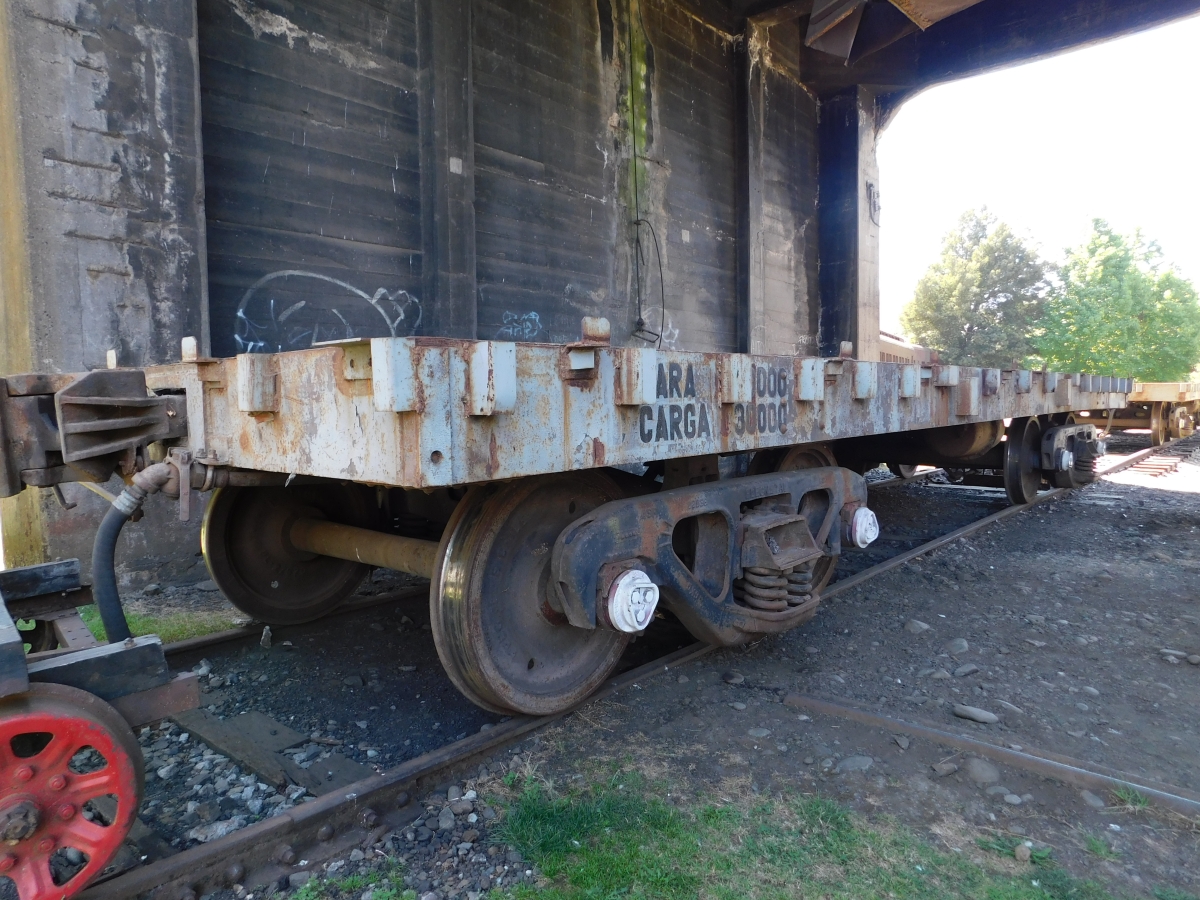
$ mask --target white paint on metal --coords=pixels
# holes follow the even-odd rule
[[[877,395],[878,383],[878,363],[872,362],[856,361],[853,366],[853,397],[857,400],[867,400],[873,398]]]
[[[251,419],[241,407],[269,404],[239,396],[239,360],[203,360],[147,369],[148,382],[154,390],[187,390],[190,450],[244,468],[417,488],[475,483],[563,471],[750,450],[1068,411],[1053,393],[1017,393],[1023,373],[1003,377],[995,395],[982,396],[978,369],[966,369],[959,390],[969,392],[967,405],[939,391],[920,391],[922,370],[910,364],[875,363],[875,395],[866,398],[858,361],[590,346],[594,368],[573,371],[567,364],[568,348],[553,345],[416,338],[382,338],[277,354],[257,354],[248,365],[278,372],[277,411]],[[1126,399],[1123,393],[1077,393],[1078,409],[1122,408]]]
[[[595,368],[596,362],[596,350],[589,348],[571,348],[568,352],[569,367],[573,370],[583,370]]]
[[[721,400],[722,404],[751,403],[754,398],[754,365],[751,357],[739,354],[729,357],[727,365],[723,367],[723,379],[721,387]]]
[[[853,513],[850,530],[851,542],[860,549],[866,548],[878,538],[880,533],[880,527],[876,516],[872,510],[861,506]]]
[[[804,358],[800,360],[799,373],[797,380],[797,398],[802,401],[813,402],[819,402],[824,399],[825,389],[824,381],[825,373],[825,360],[818,358]]]
[[[660,596],[658,586],[652,582],[646,573],[638,569],[631,569],[621,574],[613,583],[609,591],[608,606],[608,618],[615,629],[627,633],[637,633],[645,630],[653,618]]]
[[[417,369],[417,354],[412,341],[377,338],[371,340],[371,352],[373,364],[373,392],[375,408],[382,412],[420,412],[424,408],[422,392]]]
[[[274,355],[258,354],[242,354],[236,357],[237,403],[240,411],[251,414],[273,412],[279,409],[277,359]]]
[[[491,416],[501,412],[510,412],[516,407],[517,385],[516,344],[509,342],[479,341],[470,349],[468,385],[468,416]]]
[[[994,368],[986,368],[982,370],[982,392],[983,396],[993,396],[997,394],[999,390],[1001,381],[1001,370]]]
[[[933,385],[937,387],[953,387],[959,385],[960,371],[959,366],[933,366]]]
[[[980,414],[982,399],[982,380],[980,376],[973,375],[965,378],[960,378],[957,394],[957,414],[962,417],[976,417]]]

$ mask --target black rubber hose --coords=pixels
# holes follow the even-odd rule
[[[109,508],[100,525],[95,538],[92,557],[93,597],[110,643],[120,642],[131,638],[131,632],[124,614],[117,585],[115,569],[115,553],[118,539],[122,529],[131,514],[125,513],[114,505]]]

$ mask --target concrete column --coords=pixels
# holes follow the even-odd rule
[[[105,366],[107,352],[115,349],[119,365],[137,366],[178,360],[183,336],[194,335],[207,345],[206,271],[195,5],[191,0],[156,0],[152,3],[114,3],[103,0],[5,0],[0,15],[0,375],[26,371],[74,372]],[[45,497],[28,490],[0,505],[6,563],[12,565],[70,556],[87,557],[101,504],[77,486],[67,486],[68,497],[81,499],[78,509],[66,514]],[[189,546],[196,536],[174,529]],[[145,524],[150,527],[156,513],[149,509]]]

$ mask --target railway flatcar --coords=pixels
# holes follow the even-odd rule
[[[93,596],[111,636],[125,636],[115,554],[124,528],[137,528],[164,568],[191,552],[195,521],[209,575],[232,602],[262,623],[300,623],[334,613],[374,566],[428,577],[433,637],[446,672],[467,698],[490,711],[541,714],[565,710],[594,692],[662,606],[707,643],[732,646],[802,625],[813,616],[843,547],[867,547],[879,532],[861,471],[879,460],[992,472],[1015,503],[1028,503],[1045,483],[1071,488],[1093,478],[1099,416],[1126,409],[1137,394],[1128,378],[949,366],[879,332],[878,240],[883,208],[875,150],[878,134],[907,98],[931,85],[1162,24],[1200,9],[1194,0],[623,0],[24,0],[0,8],[0,499],[6,555],[90,557]],[[2,859],[27,900],[76,894],[87,878],[52,885],[45,852],[27,846],[21,810],[0,798],[16,836]],[[113,502],[65,501],[64,486],[120,482]],[[5,652],[22,642],[6,625]]]
[[[1082,413],[1080,421],[1092,421],[1106,433],[1131,430],[1143,430],[1148,432],[1153,446],[1160,446],[1168,441],[1187,437],[1194,433],[1200,413],[1200,383],[1151,383],[1135,382],[1126,406],[1119,410],[1099,410]]]

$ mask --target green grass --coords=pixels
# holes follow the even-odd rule
[[[1048,851],[1040,851],[1034,865],[1012,873],[978,866],[961,854],[940,851],[894,823],[874,828],[829,800],[810,796],[758,800],[750,806],[708,802],[686,810],[668,805],[634,775],[628,773],[558,798],[536,785],[526,787],[509,806],[498,839],[517,847],[550,882],[546,887],[519,886],[511,896],[519,900],[642,900],[770,900],[801,897],[936,900],[967,897],[998,900],[1112,900],[1098,884],[1079,881],[1054,864]],[[990,848],[1011,858],[1016,842],[1003,841]]]
[[[363,892],[372,884],[378,885],[372,889],[373,900],[416,900],[417,892],[395,885],[403,877],[404,865],[394,860],[382,870],[367,877],[358,874],[322,879],[314,878],[289,897],[293,900],[358,900]]]
[[[136,636],[159,634],[164,644],[238,627],[233,612],[182,612],[159,615],[148,615],[126,610],[126,618],[132,634]],[[94,605],[80,609],[81,618],[99,642],[107,640],[98,610]]]
[[[1154,897],[1158,900],[1200,900],[1194,895],[1174,888],[1166,887],[1156,887],[1153,892]]]
[[[1147,810],[1150,806],[1149,799],[1135,789],[1122,786],[1114,789],[1113,795],[1117,801],[1117,806],[1123,810],[1135,814]]]
[[[1109,845],[1099,838],[1092,835],[1085,835],[1085,848],[1088,853],[1099,858],[1106,860],[1115,860],[1119,858],[1119,853],[1113,850]]]

